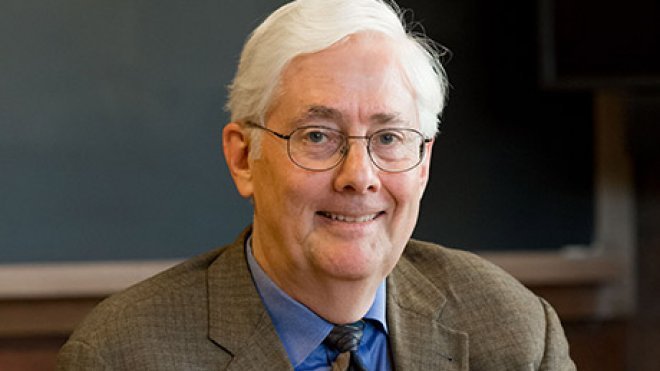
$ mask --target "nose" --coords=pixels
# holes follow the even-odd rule
[[[363,141],[353,140],[346,143],[346,153],[342,162],[337,168],[334,181],[335,190],[339,192],[349,192],[359,194],[378,191],[381,185],[378,170],[373,163],[368,152],[367,147]]]

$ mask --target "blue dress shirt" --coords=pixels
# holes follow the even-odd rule
[[[296,371],[328,371],[338,353],[324,345],[323,341],[330,332],[334,325],[320,317],[303,305],[292,298],[283,291],[269,278],[256,261],[252,253],[250,237],[246,243],[246,254],[249,268],[256,287],[293,366]],[[362,340],[358,349],[358,353],[368,370],[391,370],[387,332],[385,305],[386,293],[385,281],[378,288],[373,304],[364,317],[366,323]]]

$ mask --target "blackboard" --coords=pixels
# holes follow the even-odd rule
[[[284,1],[246,0],[238,1],[34,0],[7,0],[0,2],[0,263],[105,260],[133,260],[187,257],[231,241],[251,221],[251,205],[238,196],[226,170],[221,151],[221,129],[229,117],[223,109],[227,86],[233,75],[242,44],[252,28]],[[539,91],[533,76],[536,67],[533,36],[523,36],[523,42],[497,39],[498,35],[515,39],[522,28],[534,33],[534,9],[522,7],[530,19],[508,28],[484,16],[496,6],[474,0],[456,4],[401,0],[400,5],[413,8],[431,35],[455,52],[447,67],[453,87],[450,102],[434,152],[432,174],[415,236],[469,249],[555,249],[565,244],[590,243],[592,230],[592,157],[590,100],[587,94]]]

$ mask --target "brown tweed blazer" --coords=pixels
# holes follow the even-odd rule
[[[234,243],[185,262],[105,300],[83,322],[59,352],[58,370],[292,370],[291,364],[256,290],[247,267],[243,248],[248,229]],[[560,323],[551,307],[497,267],[469,253],[444,248],[437,245],[411,240],[399,262],[387,280],[387,316],[395,370],[575,370]]]

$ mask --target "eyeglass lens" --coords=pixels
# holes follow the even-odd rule
[[[398,128],[379,130],[368,136],[348,136],[338,130],[322,127],[301,127],[291,133],[288,145],[289,154],[293,162],[306,169],[320,171],[327,170],[339,164],[348,153],[348,139],[366,139],[369,156],[375,165],[384,171],[399,172],[408,170],[418,165],[423,157],[424,153],[424,138],[422,134],[413,129]]]

